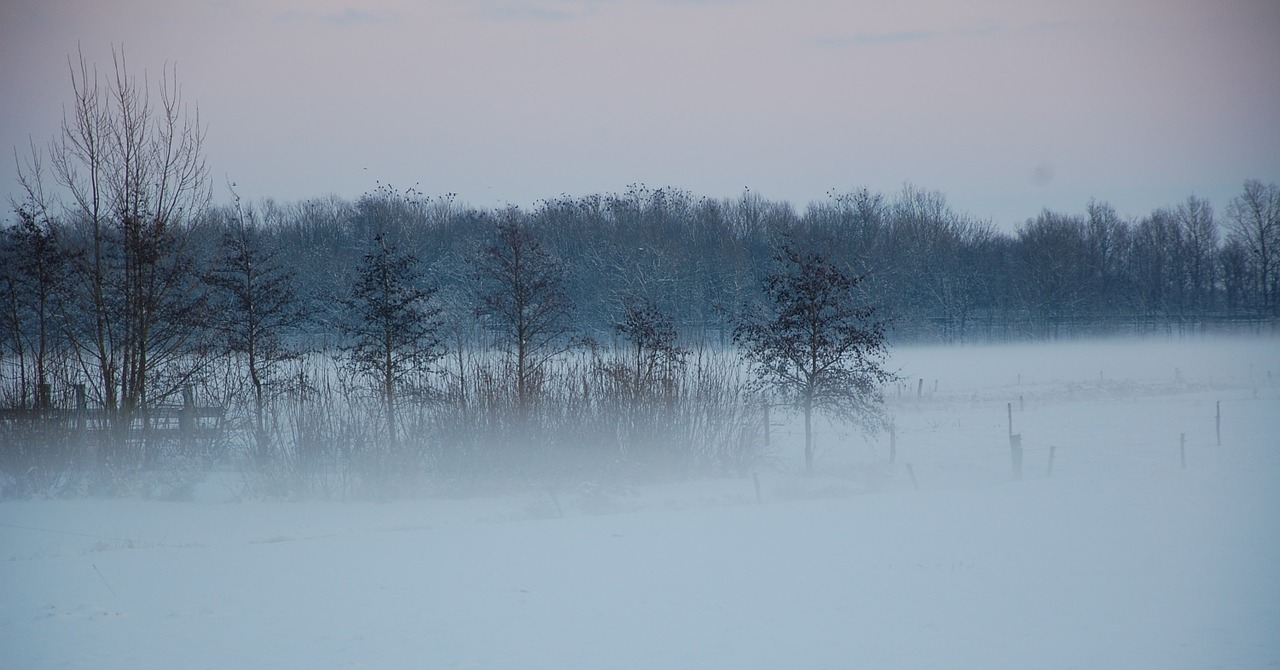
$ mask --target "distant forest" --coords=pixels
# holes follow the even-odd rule
[[[735,199],[708,199],[677,189],[633,186],[623,193],[545,200],[531,208],[479,209],[456,203],[450,196],[430,197],[383,187],[352,202],[333,197],[294,203],[215,208],[208,213],[198,254],[202,264],[215,255],[218,238],[232,226],[249,225],[293,272],[314,319],[298,327],[315,336],[330,332],[334,299],[349,291],[356,265],[378,233],[397,243],[423,263],[425,280],[440,288],[459,318],[467,314],[468,264],[502,220],[527,228],[568,271],[567,291],[581,334],[601,339],[614,331],[624,299],[641,295],[671,314],[684,342],[726,344],[741,313],[759,299],[759,286],[781,241],[821,251],[856,275],[865,276],[863,298],[890,320],[893,341],[960,343],[1135,332],[1192,332],[1218,324],[1272,321],[1280,314],[1280,189],[1251,180],[1220,217],[1207,201],[1194,197],[1136,220],[1121,219],[1107,203],[1089,202],[1082,212],[1042,212],[1010,234],[950,207],[942,193],[909,186],[893,196],[862,190],[836,194],[803,210],[747,192]]]

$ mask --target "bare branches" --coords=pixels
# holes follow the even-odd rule
[[[874,431],[883,423],[880,386],[894,377],[881,367],[887,351],[883,324],[875,319],[875,308],[855,304],[853,289],[863,278],[847,275],[818,252],[801,252],[789,244],[782,246],[775,259],[779,269],[764,279],[763,288],[767,304],[764,314],[738,324],[733,337],[742,349],[743,358],[755,368],[759,389],[777,391],[803,409],[806,429],[805,453],[807,470],[813,466],[812,413],[816,408]]]
[[[1233,240],[1246,250],[1251,266],[1254,290],[1259,302],[1256,308],[1261,316],[1280,317],[1280,187],[1275,184],[1264,184],[1258,180],[1248,180],[1241,195],[1232,200],[1227,209],[1228,222]]]
[[[348,368],[369,380],[378,390],[385,414],[389,444],[395,446],[397,439],[397,404],[401,389],[409,376],[426,372],[443,354],[441,309],[431,301],[437,289],[424,286],[416,257],[402,251],[380,231],[375,236],[354,277],[351,297],[342,301],[349,315],[341,327],[349,341],[342,347]]]
[[[536,390],[539,374],[544,364],[567,346],[568,319],[572,306],[566,294],[566,273],[556,258],[544,248],[517,210],[508,209],[497,224],[493,241],[484,247],[474,264],[482,313],[493,317],[504,334],[516,368],[516,398],[522,412],[528,409]]]
[[[183,101],[175,72],[166,66],[159,87],[158,101],[152,99],[149,79],[132,74],[123,50],[112,50],[112,70],[104,77],[81,53],[68,63],[73,98],[63,114],[61,133],[49,143],[49,163],[54,183],[70,196],[63,210],[65,243],[77,250],[73,258],[68,308],[63,312],[63,326],[90,383],[106,408],[130,410],[146,402],[147,397],[168,394],[193,373],[190,354],[204,345],[196,320],[205,300],[187,241],[189,232],[209,205],[211,187],[203,152],[204,131]],[[22,167],[20,181],[30,199],[44,203],[42,154],[32,143],[31,157]],[[185,370],[169,369],[180,361]]]

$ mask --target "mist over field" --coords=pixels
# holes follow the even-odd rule
[[[264,497],[245,473],[213,469],[180,501],[40,498],[0,502],[0,646],[12,667],[132,668],[186,666],[377,667],[928,667],[1265,667],[1280,660],[1280,541],[1274,531],[1280,504],[1280,387],[1280,348],[1274,335],[1218,338],[1136,338],[997,346],[896,348],[892,360],[902,379],[885,397],[895,425],[893,463],[887,434],[869,436],[820,421],[817,469],[805,475],[796,412],[773,412],[769,446],[745,475],[676,477],[656,482],[627,473],[462,495],[429,485],[411,499],[384,502],[284,501]],[[1008,421],[1023,447],[1020,477],[1014,475]]]
[[[232,667],[519,668],[1248,668],[1280,666],[1280,197],[1273,124],[1274,8],[1242,2],[1136,10],[1122,3],[925,5],[564,1],[373,3],[367,9],[294,7],[294,0],[193,7],[171,3],[17,2],[0,7],[1,136],[13,149],[0,252],[0,669]],[[157,46],[196,56],[181,71]]]
[[[674,476],[744,474],[760,463],[770,444],[773,410],[786,406],[803,413],[805,471],[814,471],[824,419],[874,435],[895,430],[884,400],[898,379],[889,359],[894,345],[1035,342],[1085,337],[1272,332],[1280,313],[1280,185],[1251,177],[1219,207],[1196,194],[1127,219],[1106,201],[1091,199],[1077,212],[1043,209],[1012,232],[952,206],[944,193],[906,184],[895,194],[855,186],[799,208],[744,189],[739,197],[709,198],[680,188],[633,183],[620,192],[555,196],[527,206],[479,206],[382,182],[353,201],[333,196],[290,202],[243,199],[228,178],[229,202],[216,202],[206,127],[172,67],[139,73],[120,48],[106,65],[80,54],[67,60],[71,97],[55,137],[17,154],[17,188],[0,242],[0,495],[185,497],[210,468],[254,473],[256,495],[284,498],[392,499],[435,485],[543,484],[643,470],[656,481]]]

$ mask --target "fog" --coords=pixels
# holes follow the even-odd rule
[[[819,419],[815,472],[805,475],[797,412],[780,406],[770,414],[769,441],[745,472],[655,476],[653,470],[582,469],[553,478],[476,477],[465,489],[425,477],[414,492],[379,499],[349,488],[349,498],[270,494],[252,469],[215,463],[175,500],[146,499],[145,490],[122,496],[37,496],[0,503],[0,643],[7,667],[527,667],[531,668],[1022,667],[1261,667],[1280,662],[1280,536],[1274,534],[1280,502],[1280,387],[1280,343],[1273,337],[1109,339],[1001,346],[895,347],[888,362],[902,378],[884,394],[895,432],[870,434]],[[1015,469],[1010,431],[1022,440],[1021,470]]]

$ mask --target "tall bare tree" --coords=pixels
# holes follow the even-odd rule
[[[1085,229],[1084,273],[1081,277],[1087,282],[1085,288],[1091,304],[1090,308],[1096,321],[1115,318],[1122,310],[1125,297],[1133,290],[1124,271],[1127,250],[1130,240],[1130,232],[1128,224],[1118,216],[1112,205],[1092,199],[1086,207]]]
[[[41,182],[43,171],[42,152],[33,145],[31,156],[23,167],[27,170],[19,184],[26,197],[11,204],[17,217],[16,225],[0,230],[0,296],[3,302],[3,324],[17,362],[19,387],[16,394],[21,406],[48,407],[51,402],[51,367],[55,352],[65,353],[57,322],[69,256],[58,238],[57,225]]]
[[[1218,229],[1210,203],[1204,199],[1192,196],[1175,208],[1175,216],[1182,228],[1184,270],[1186,274],[1187,307],[1197,314],[1206,315],[1213,309],[1214,290],[1217,282],[1216,258],[1219,245]]]
[[[1079,217],[1060,214],[1045,210],[1035,219],[1030,219],[1018,230],[1018,252],[1013,268],[1019,280],[1018,285],[1023,294],[1023,300],[1036,319],[1043,336],[1057,336],[1061,326],[1075,321],[1085,309],[1089,272],[1086,261],[1087,251],[1085,222]]]
[[[1227,209],[1230,234],[1247,250],[1251,266],[1259,316],[1280,316],[1280,186],[1274,183],[1265,184],[1258,180],[1249,180],[1245,183],[1243,193],[1232,200]]]
[[[205,305],[203,287],[196,270],[190,234],[210,201],[211,187],[203,151],[205,133],[196,111],[185,105],[174,68],[165,67],[155,86],[130,72],[123,51],[113,51],[111,71],[103,75],[82,56],[69,64],[73,96],[59,135],[49,145],[53,179],[67,194],[62,218],[68,223],[67,242],[77,251],[70,276],[72,299],[66,314],[67,333],[85,375],[104,408],[126,415],[177,390],[199,371],[203,329],[199,327]]]

